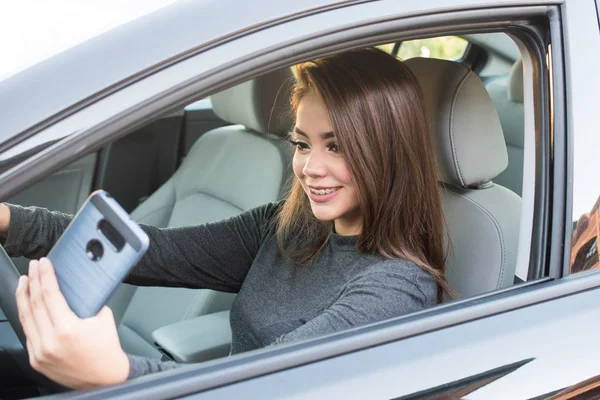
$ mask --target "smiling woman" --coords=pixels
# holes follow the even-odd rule
[[[419,83],[407,67],[377,48],[358,51],[351,51],[339,56],[319,59],[298,65],[296,73],[298,81],[291,99],[292,107],[296,114],[296,125],[291,142],[297,146],[292,167],[297,178],[280,217],[279,245],[284,249],[296,231],[306,233],[299,239],[303,245],[283,254],[293,254],[291,261],[302,264],[312,261],[330,233],[329,225],[315,222],[313,216],[322,221],[335,221],[334,228],[338,234],[358,236],[356,246],[363,253],[408,260],[424,269],[434,277],[439,284],[438,301],[444,291],[451,292],[444,277],[443,218],[434,157],[427,126]]]
[[[419,84],[406,65],[380,50],[368,49],[347,52],[300,64],[290,103],[297,119],[292,141],[296,146],[293,162],[295,181],[287,200],[261,206],[221,222],[166,229],[143,225],[151,244],[148,252],[126,279],[127,284],[202,288],[239,293],[231,308],[231,354],[310,338],[411,313],[435,305],[448,287],[443,274],[443,217],[434,161]],[[119,345],[114,321],[106,309],[92,319],[80,320],[65,309],[49,260],[30,263],[30,276],[21,280],[17,294],[21,321],[26,335],[32,367],[61,383],[76,388],[103,385],[174,367],[175,363],[125,354]],[[6,237],[5,249],[13,256],[42,257],[51,248],[73,217],[39,208],[10,205],[0,207],[0,230]],[[89,338],[90,325],[103,339]]]

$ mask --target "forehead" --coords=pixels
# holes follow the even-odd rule
[[[326,105],[318,94],[314,91],[310,90],[302,97],[298,105],[296,116],[296,126],[309,135],[318,135],[324,132],[328,132],[333,130]]]

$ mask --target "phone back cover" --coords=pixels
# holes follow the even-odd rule
[[[99,210],[88,200],[52,249],[48,256],[54,266],[60,288],[72,310],[82,319],[96,315],[124,278],[129,270],[139,261],[146,249],[138,252],[128,242],[119,252],[99,230],[98,225],[103,216]],[[85,253],[89,241],[95,239],[103,243],[104,253],[101,259],[94,261]]]

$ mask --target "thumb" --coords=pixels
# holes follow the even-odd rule
[[[114,324],[114,316],[112,310],[108,306],[104,306],[99,312],[97,315],[97,318],[101,320],[112,320]]]

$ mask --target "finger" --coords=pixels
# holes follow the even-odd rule
[[[38,357],[36,356],[34,347],[28,339],[26,345],[29,357],[29,361],[33,369],[38,372],[43,374],[54,381],[61,382],[68,378],[55,371],[55,369],[44,364],[40,362]]]
[[[103,306],[102,308],[97,315],[100,319],[113,319],[114,321],[114,316],[111,308],[107,306]]]
[[[50,319],[47,307],[42,291],[40,277],[39,262],[34,260],[30,261],[29,276],[29,292],[30,296],[31,313],[39,335],[43,343],[47,343],[52,339],[51,335],[53,334],[53,325]]]
[[[116,322],[115,321],[113,312],[111,308],[107,306],[103,306],[96,316],[99,320],[104,321],[108,324],[109,323],[110,323],[114,326],[116,326]]]
[[[62,293],[60,290],[56,276],[51,261],[45,257],[40,260],[40,278],[41,288],[50,319],[55,326],[68,324],[77,318],[76,314],[72,311]]]
[[[29,305],[29,300],[28,277],[24,275],[19,278],[18,286],[15,294],[16,298],[19,320],[26,336],[29,336],[31,329],[31,313]]]
[[[36,349],[39,349],[39,338],[35,324],[33,322],[31,312],[29,297],[29,280],[27,276],[21,276],[19,282],[16,294],[18,313],[20,322],[27,339],[28,347],[28,352],[35,354]]]
[[[29,359],[30,364],[33,368],[33,369],[37,371],[38,365],[35,353],[35,351],[34,347],[29,338],[27,338],[26,343],[26,347]]]

